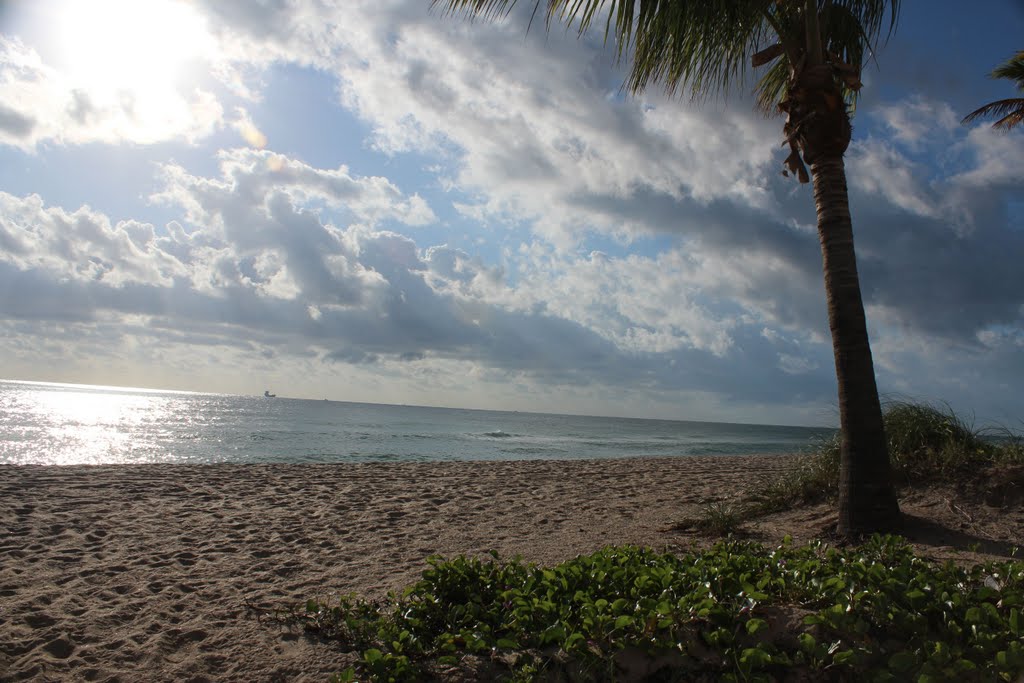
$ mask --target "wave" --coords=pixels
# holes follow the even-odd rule
[[[510,448],[501,449],[503,453],[528,455],[564,453],[569,452],[564,449],[545,447],[510,447]]]

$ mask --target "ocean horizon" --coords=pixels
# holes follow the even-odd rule
[[[240,395],[0,379],[0,464],[26,465],[141,464],[424,462],[462,460],[582,459],[682,456],[781,454],[806,451],[836,432],[830,428],[541,413]]]

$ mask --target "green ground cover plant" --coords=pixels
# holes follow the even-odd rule
[[[722,680],[745,681],[798,680],[939,681],[1017,681],[1024,671],[1024,562],[1014,560],[966,568],[921,560],[899,537],[874,537],[860,547],[841,549],[817,542],[797,547],[787,541],[773,549],[738,541],[721,541],[712,548],[673,555],[636,547],[609,548],[546,568],[498,557],[431,559],[419,583],[376,604],[349,597],[330,603],[314,601],[279,618],[358,655],[358,665],[337,675],[337,680],[426,680],[443,678],[493,680]]]

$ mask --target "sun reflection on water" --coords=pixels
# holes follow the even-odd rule
[[[84,391],[69,388],[19,391],[12,397],[15,405],[9,407],[12,411],[18,411],[24,416],[11,444],[0,443],[0,462],[15,464],[31,463],[56,465],[153,462],[156,450],[150,427],[167,417],[166,397],[111,391]],[[33,452],[27,455],[21,447],[31,442]]]

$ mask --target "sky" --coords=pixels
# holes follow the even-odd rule
[[[755,112],[747,84],[702,103],[654,89],[634,97],[620,88],[625,74],[599,36],[528,25],[532,1],[497,22],[447,18],[426,0],[0,0],[0,378],[204,391],[493,409],[781,424],[835,425],[838,404],[811,188],[783,175],[782,120]],[[859,266],[880,392],[884,398],[945,402],[975,422],[1021,427],[1024,412],[1024,131],[1000,133],[959,120],[982,103],[1016,95],[1012,83],[987,78],[991,69],[1024,47],[1024,1],[906,0],[896,32],[866,68],[846,162]]]

